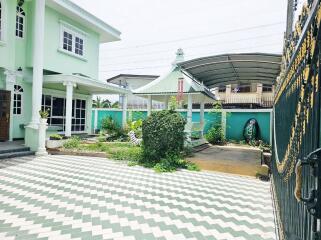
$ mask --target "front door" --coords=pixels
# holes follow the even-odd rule
[[[10,120],[10,106],[11,96],[11,92],[9,91],[0,90],[0,141],[5,141],[9,140],[9,136]]]

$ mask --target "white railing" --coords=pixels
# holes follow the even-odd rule
[[[273,105],[273,93],[264,93],[263,92],[262,97],[259,97],[257,93],[233,93],[228,97],[226,97],[225,93],[219,93],[220,100],[221,100],[223,104],[255,104],[264,107],[272,107]]]

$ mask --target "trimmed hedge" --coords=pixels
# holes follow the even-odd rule
[[[154,112],[148,118],[143,121],[142,129],[143,137],[143,148],[144,160],[147,161],[159,162],[163,158],[165,158],[169,155],[179,155],[183,151],[184,147],[184,142],[185,136],[184,131],[184,127],[186,123],[185,119],[178,113],[171,110],[162,110],[164,111]]]

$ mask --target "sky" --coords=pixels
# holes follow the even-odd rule
[[[103,80],[119,74],[144,74],[161,75],[167,72],[175,58],[175,53],[178,48],[183,48],[185,55],[185,60],[206,56],[225,53],[255,52],[282,53],[283,39],[286,21],[287,0],[281,0],[148,0],[71,0],[88,11],[122,32],[121,41],[102,44],[100,50],[99,79]]]

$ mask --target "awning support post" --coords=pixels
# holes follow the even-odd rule
[[[150,95],[148,95],[147,110],[147,116],[150,116],[151,115],[152,107],[152,96]]]
[[[122,127],[125,128],[127,124],[127,102],[128,98],[127,95],[123,95],[122,101],[123,99],[122,112]]]
[[[192,107],[193,101],[192,96],[190,93],[188,96],[188,105],[187,120],[187,124],[188,126],[192,126]],[[187,137],[190,142],[191,139],[191,132],[188,132],[188,136]]]
[[[204,122],[205,124],[204,119],[204,99],[202,99],[200,105],[200,119],[201,135],[202,140],[204,137],[204,124],[205,126]]]
[[[75,84],[71,82],[65,82],[64,84],[66,87],[66,110],[65,135],[67,137],[71,137],[72,115],[72,105],[73,93],[73,89],[75,86]]]

